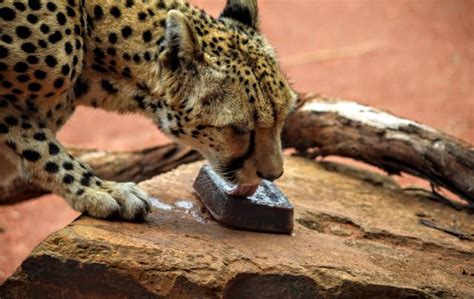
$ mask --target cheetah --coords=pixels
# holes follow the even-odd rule
[[[63,197],[72,208],[96,218],[116,218],[128,221],[143,220],[150,211],[149,196],[135,184],[130,182],[121,183],[99,179],[89,166],[71,156],[55,137],[56,133],[70,117],[78,105],[90,106],[119,113],[138,113],[152,120],[160,130],[176,141],[191,146],[200,152],[223,178],[235,184],[240,195],[252,194],[262,179],[275,180],[283,174],[283,164],[280,135],[285,120],[295,104],[296,94],[279,66],[275,52],[259,29],[257,0],[228,0],[220,16],[215,18],[187,2],[178,0],[24,0],[20,1],[0,0],[0,180],[4,182],[10,177],[19,176]]]

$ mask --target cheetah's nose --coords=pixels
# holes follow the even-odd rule
[[[284,171],[283,170],[278,174],[277,175],[271,174],[265,174],[260,171],[257,171],[257,176],[263,179],[265,179],[269,181],[273,181],[278,179],[279,178],[283,175]]]

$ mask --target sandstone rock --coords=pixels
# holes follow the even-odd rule
[[[240,231],[229,229],[212,220],[192,190],[192,183],[202,163],[188,165],[140,184],[154,197],[154,210],[145,223],[139,224],[101,221],[83,216],[67,227],[51,235],[37,247],[11,278],[0,289],[0,298],[51,297],[73,298],[82,296],[99,298],[152,297],[191,298],[287,298],[344,297],[380,298],[393,297],[417,298],[434,297],[471,297],[474,293],[474,243],[419,224],[421,218],[428,219],[446,227],[473,234],[474,225],[472,216],[433,202],[407,195],[388,179],[377,175],[321,164],[298,158],[286,158],[285,176],[276,183],[295,205],[295,227],[293,236]]]

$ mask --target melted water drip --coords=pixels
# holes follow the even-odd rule
[[[170,205],[161,201],[157,198],[152,197],[151,196],[150,201],[153,207],[158,208],[156,209],[164,210],[168,211],[173,209],[174,208]]]

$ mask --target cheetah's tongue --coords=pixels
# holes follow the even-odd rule
[[[229,193],[231,196],[238,197],[247,197],[253,195],[256,191],[259,185],[239,185]]]

